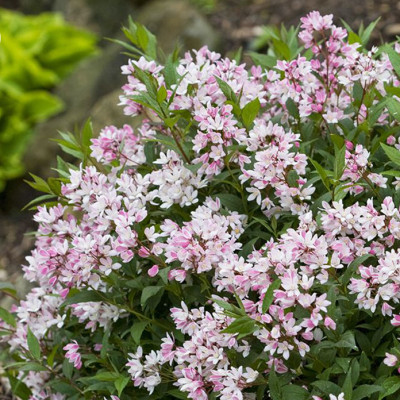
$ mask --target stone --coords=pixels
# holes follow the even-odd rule
[[[55,89],[54,93],[61,98],[65,106],[64,112],[37,126],[35,133],[32,137],[24,158],[26,170],[43,177],[49,176],[50,168],[56,161],[55,155],[58,151],[58,145],[50,139],[59,137],[57,131],[74,131],[76,127],[80,127],[87,118],[91,117],[91,111],[94,105],[104,96],[122,86],[126,82],[126,77],[120,73],[122,65],[127,63],[128,57],[121,53],[122,47],[114,43],[109,45],[98,54],[86,60]],[[112,124],[111,120],[105,124]]]
[[[400,23],[394,23],[396,24],[391,24],[386,26],[384,30],[385,34],[389,36],[393,36],[400,35]]]
[[[183,50],[197,49],[205,45],[214,50],[218,49],[219,37],[203,15],[192,5],[188,1],[182,0],[157,0],[146,3],[135,19],[147,27],[157,38],[161,48],[167,54],[173,51],[176,43],[182,46]]]
[[[123,113],[123,106],[118,106],[119,101],[119,96],[123,93],[121,89],[117,89],[103,97],[95,104],[90,113],[91,115],[94,131],[96,133],[100,131],[104,127],[108,125],[113,125],[119,128],[126,124],[136,127],[141,121],[136,117],[128,116]]]
[[[97,34],[101,37],[112,37],[120,30],[122,25],[126,22],[129,15],[134,13],[135,9],[133,2],[126,0],[56,0],[53,9],[55,11],[62,12],[67,21],[79,27],[87,29]]]

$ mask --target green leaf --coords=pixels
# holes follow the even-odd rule
[[[262,312],[265,313],[267,312],[274,299],[274,291],[279,288],[281,284],[281,279],[276,279],[278,280],[273,281],[268,288],[265,294],[262,305]]]
[[[20,371],[36,371],[34,372],[48,371],[45,367],[40,364],[36,362],[18,362],[11,364],[7,365],[7,368],[16,368]]]
[[[157,101],[158,103],[162,103],[167,97],[167,92],[165,86],[161,86],[157,92]]]
[[[343,285],[347,285],[353,275],[357,270],[359,266],[365,262],[368,258],[372,257],[372,254],[365,254],[365,255],[358,257],[352,262],[348,265],[344,273],[340,278],[340,280]]]
[[[184,164],[185,168],[189,169],[192,173],[196,174],[196,173],[201,167],[202,165],[203,167],[203,163],[198,163],[196,164]]]
[[[400,76],[400,54],[398,54],[390,45],[386,45],[383,50],[388,54],[389,58],[390,61],[397,75]]]
[[[169,88],[177,82],[177,75],[176,70],[177,66],[177,62],[173,60],[171,55],[170,55],[167,60],[167,61],[163,70],[164,75],[166,84],[168,88]]]
[[[340,348],[346,348],[356,350],[358,350],[355,340],[353,331],[347,331],[339,337],[341,337],[341,339],[337,342],[335,343],[335,347]]]
[[[130,331],[131,335],[133,339],[136,344],[140,344],[140,340],[144,330],[149,323],[148,321],[135,321]]]
[[[69,362],[69,360],[65,358],[62,364],[62,372],[64,376],[68,379],[71,379],[73,375],[74,370],[74,366],[73,364]]]
[[[148,286],[144,288],[141,295],[141,305],[144,306],[148,300],[149,299],[154,296],[158,295],[159,296],[163,294],[164,292],[164,287],[160,286]]]
[[[222,300],[215,298],[213,298],[213,301],[227,312],[226,314],[232,316],[234,316],[236,318],[242,316],[246,316],[246,313],[241,309],[232,304]]]
[[[377,24],[380,20],[381,19],[380,17],[375,20],[376,21],[371,22],[368,26],[363,32],[362,35],[360,32],[361,42],[364,47],[368,44],[371,34],[375,28]]]
[[[361,106],[364,95],[364,91],[363,87],[359,81],[356,81],[353,87],[353,97],[355,101],[355,104],[359,107]]]
[[[352,400],[352,390],[353,386],[351,376],[351,369],[349,370],[347,374],[343,384],[342,389],[344,393],[344,396],[346,400]]]
[[[242,111],[242,119],[245,126],[248,130],[251,127],[260,109],[260,102],[258,98],[257,98],[245,105]]]
[[[244,211],[242,199],[232,194],[228,193],[221,193],[211,196],[214,198],[218,198],[221,202],[221,204],[227,208],[232,211],[236,211],[240,213],[244,213]]]
[[[28,400],[32,394],[30,389],[20,380],[10,375],[8,375],[8,376],[10,383],[12,394],[22,400]]]
[[[144,153],[146,157],[146,162],[149,164],[153,164],[153,163],[155,160],[154,148],[154,144],[151,142],[146,142],[144,146]]]
[[[78,292],[75,292],[71,291],[69,295],[66,299],[62,305],[63,306],[87,302],[97,302],[104,301],[104,299],[98,292],[91,290],[82,290]]]
[[[126,377],[121,375],[114,381],[115,388],[117,389],[118,395],[119,396],[121,396],[121,394],[124,389],[130,381],[130,377]]]
[[[167,393],[177,399],[187,400],[188,398],[186,393],[181,391],[177,389],[171,389],[173,390],[169,390]]]
[[[219,87],[227,99],[228,100],[234,102],[236,105],[238,102],[238,100],[236,95],[230,86],[226,82],[219,78],[220,77],[215,76],[215,78],[219,86]]]
[[[360,43],[361,43],[361,38],[354,32],[352,31],[348,33],[348,38],[349,44]]]
[[[109,340],[111,333],[111,328],[106,328],[108,329],[105,329],[103,337],[101,342],[102,346],[100,352],[100,357],[102,358],[106,358],[107,355],[110,350],[110,345]]]
[[[287,385],[282,387],[282,400],[304,400],[309,399],[309,394],[308,390],[307,390],[302,387],[296,385],[290,384],[292,385]]]
[[[300,118],[299,113],[298,107],[297,106],[293,99],[289,97],[287,101],[286,102],[286,107],[290,115],[296,119],[297,120]]]
[[[334,176],[336,180],[339,180],[343,174],[345,166],[345,154],[346,150],[345,146],[344,146],[339,149],[335,149],[335,155],[334,172]]]
[[[31,209],[36,209],[36,207],[46,202],[46,200],[54,199],[54,201],[58,197],[52,194],[45,194],[47,195],[42,195],[29,202],[29,203],[24,206],[22,210]]]
[[[396,177],[400,177],[400,171],[392,170],[388,170],[390,171],[384,171],[380,173],[383,175]]]
[[[148,34],[147,36],[147,31],[144,27],[143,25],[136,23],[137,27],[136,34],[139,46],[146,52],[149,41]]]
[[[81,132],[81,142],[84,148],[84,150],[87,150],[87,152],[91,152],[90,151],[91,140],[93,136],[93,126],[90,118],[88,119],[87,119]]]
[[[27,183],[34,189],[38,191],[47,193],[52,194],[53,194],[47,182],[43,179],[31,173],[31,177],[35,180],[32,182],[28,181],[24,181]]]
[[[332,394],[338,396],[342,391],[342,389],[336,384],[332,382],[324,380],[320,380],[313,382],[310,384],[319,389],[323,394],[327,395]]]
[[[233,55],[232,59],[235,60],[238,65],[241,63],[243,52],[243,47],[241,46]]]
[[[170,149],[174,151],[182,156],[182,154],[176,143],[174,139],[170,137],[163,134],[158,133],[155,135],[155,139],[150,139],[146,140],[149,142],[153,142],[155,143],[164,145],[165,147]]]
[[[272,369],[270,372],[268,382],[269,391],[271,396],[272,400],[283,400],[282,395],[282,391],[280,383],[275,371]]]
[[[309,158],[310,163],[311,162],[321,178],[322,181],[324,185],[328,190],[329,192],[330,188],[330,181],[328,177],[327,172],[318,162]]]
[[[386,99],[386,105],[390,115],[398,121],[400,121],[400,102],[394,98],[390,97]]]
[[[387,145],[383,143],[381,143],[381,146],[389,159],[394,163],[399,166],[400,166],[400,151],[397,149],[393,147]]]
[[[48,186],[53,194],[56,196],[60,196],[61,194],[61,183],[60,179],[52,177],[49,177],[47,181]]]
[[[60,345],[55,345],[52,349],[50,353],[47,357],[47,364],[51,367],[53,366],[54,362],[55,354],[56,356],[59,346]]]
[[[256,322],[248,316],[246,316],[235,319],[228,327],[221,331],[223,333],[227,333],[234,334],[238,333],[240,338],[251,334],[257,330]]]
[[[119,375],[117,372],[103,371],[99,372],[93,377],[97,380],[107,382],[114,382],[117,378]]]
[[[256,65],[259,65],[264,68],[273,68],[275,67],[277,62],[277,58],[273,56],[269,55],[260,54],[255,52],[250,52],[249,54],[252,59]]]
[[[14,316],[8,311],[1,307],[0,308],[0,319],[7,323],[9,325],[13,327],[16,327],[16,322]]]
[[[246,242],[243,246],[240,252],[239,251],[240,256],[246,258],[253,250],[256,243],[260,238],[258,237],[256,237]]]
[[[29,326],[28,328],[27,337],[27,342],[29,350],[33,357],[38,360],[40,359],[41,351],[39,342],[35,335],[34,335],[31,330]]]
[[[384,398],[397,392],[400,390],[400,377],[396,376],[393,376],[388,378],[382,383],[383,391],[379,396],[379,400],[381,400]]]
[[[366,385],[361,385],[354,390],[352,396],[352,400],[361,400],[367,397],[370,398],[370,395],[379,392],[383,390],[381,386],[375,385],[370,385],[364,384]]]
[[[285,42],[281,40],[274,39],[272,40],[273,46],[273,48],[276,55],[279,56],[283,57],[285,60],[289,61],[291,58],[291,52],[288,46]]]
[[[342,148],[344,146],[345,142],[344,138],[342,136],[335,134],[331,134],[330,137],[335,147],[336,150],[336,148],[338,149]]]

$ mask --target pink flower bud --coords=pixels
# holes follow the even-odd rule
[[[330,329],[335,330],[336,328],[336,324],[331,318],[327,316],[324,321],[325,328],[326,327]]]
[[[158,265],[153,265],[148,271],[148,275],[151,277],[153,277],[157,275],[159,271],[159,269]]]
[[[400,315],[394,315],[394,317],[391,321],[392,325],[398,327],[396,326],[400,326]]]
[[[392,135],[388,137],[386,141],[387,144],[390,145],[394,145],[396,142],[396,140],[394,136]]]
[[[346,148],[346,149],[350,151],[353,150],[354,146],[352,142],[348,141],[345,142]]]
[[[150,255],[150,251],[146,248],[143,246],[139,249],[138,253],[140,257],[146,258]]]

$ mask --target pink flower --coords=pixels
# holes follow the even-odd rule
[[[392,325],[396,327],[400,326],[400,315],[394,315],[394,317],[391,321]]]
[[[393,367],[397,365],[399,361],[397,357],[397,356],[394,355],[389,353],[385,353],[385,357],[386,356],[383,362],[388,366]]]
[[[325,316],[324,324],[326,327],[331,329],[334,330],[336,329],[336,324],[331,318],[327,316],[326,318]]]
[[[151,277],[155,277],[158,273],[159,272],[159,268],[158,265],[153,265],[148,271],[148,275]]]
[[[396,142],[396,138],[392,135],[390,136],[386,139],[386,143],[389,145],[394,145]]]
[[[82,366],[81,356],[79,352],[78,353],[79,347],[78,343],[74,340],[70,343],[63,347],[63,350],[66,350],[67,352],[65,356],[69,361],[71,363],[73,363],[75,368],[80,369]]]

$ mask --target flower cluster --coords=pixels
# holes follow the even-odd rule
[[[351,117],[356,125],[362,124],[368,114],[366,106],[363,102],[369,90],[375,90],[383,95],[386,93],[385,84],[390,83],[398,84],[398,80],[394,74],[392,66],[386,54],[380,59],[376,57],[377,47],[366,53],[359,51],[361,44],[357,42],[351,44],[347,41],[348,33],[345,29],[333,25],[333,15],[322,16],[315,10],[307,16],[302,18],[301,30],[299,36],[306,48],[310,48],[314,56],[311,60],[301,56],[291,61],[279,61],[276,66],[283,74],[275,73],[269,74],[266,85],[271,101],[280,103],[284,107],[289,98],[297,104],[300,116],[305,117],[315,113],[321,115],[326,124],[334,124]],[[374,117],[382,123],[387,119],[387,113],[383,106]],[[351,111],[350,116],[348,108],[352,106],[355,93],[358,97],[357,91],[361,92],[360,104]]]

